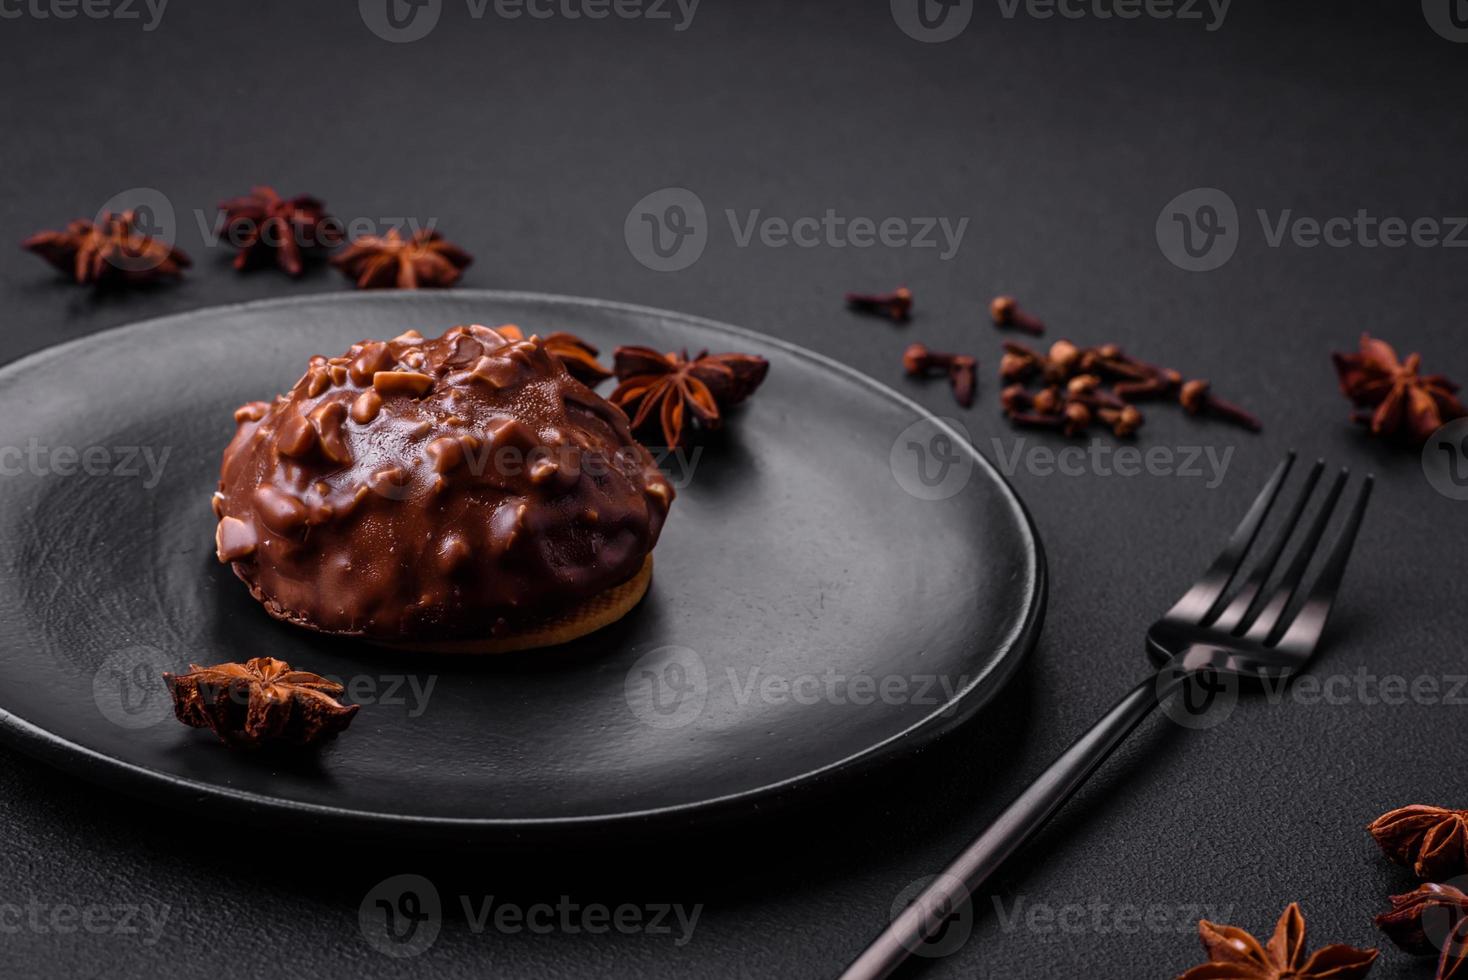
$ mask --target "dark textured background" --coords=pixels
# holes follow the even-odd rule
[[[1326,355],[1370,328],[1456,376],[1468,375],[1461,320],[1468,301],[1462,253],[1450,249],[1268,248],[1253,212],[1419,217],[1465,214],[1467,50],[1431,32],[1417,3],[1237,2],[1219,31],[1179,20],[1010,19],[981,2],[966,33],[947,44],[919,44],[898,31],[885,2],[781,4],[703,0],[688,31],[653,21],[474,20],[453,0],[427,40],[389,45],[366,30],[353,3],[173,2],[152,33],[132,21],[0,19],[0,239],[60,225],[129,187],[156,187],[183,215],[179,242],[198,262],[183,285],[101,298],[66,284],[18,248],[0,249],[4,358],[137,319],[212,304],[341,288],[336,273],[235,275],[222,249],[206,247],[190,212],[259,181],[322,195],[338,216],[431,218],[478,257],[465,284],[607,297],[702,314],[789,338],[841,359],[946,413],[954,410],[944,385],[905,382],[897,358],[912,338],[983,357],[981,402],[963,417],[983,451],[1016,446],[995,407],[998,339],[981,311],[995,291],[1016,292],[1078,342],[1110,340],[1213,381],[1267,419],[1260,437],[1154,410],[1141,443],[1237,449],[1221,489],[1188,478],[1014,475],[1046,542],[1054,586],[1044,640],[997,707],[911,764],[780,821],[580,855],[430,855],[220,828],[99,792],[6,751],[0,754],[0,905],[168,904],[172,914],[156,946],[132,936],[43,933],[0,919],[0,976],[831,976],[882,925],[898,892],[942,863],[1144,670],[1141,632],[1195,574],[1286,447],[1378,472],[1381,483],[1321,672],[1444,676],[1463,671],[1465,505],[1435,494],[1414,455],[1377,447],[1348,425]],[[1002,920],[986,898],[969,942],[914,977],[1168,977],[1200,960],[1191,926],[1120,931],[1097,908],[1210,905],[1226,920],[1265,934],[1286,902],[1302,900],[1316,940],[1378,944],[1369,918],[1413,880],[1379,856],[1361,827],[1382,810],[1414,801],[1468,806],[1460,706],[1371,704],[1353,696],[1344,704],[1242,702],[1226,725],[1198,733],[1151,721],[1003,876],[1004,906],[1084,907],[1084,921],[1046,931]],[[372,883],[399,871],[429,875],[447,900],[703,903],[693,940],[680,948],[668,936],[473,933],[455,913],[430,951],[404,962],[381,957],[358,934],[356,906]],[[933,250],[735,247],[723,209],[767,214],[971,218],[959,255],[946,263]],[[715,219],[708,250],[691,269],[662,275],[637,264],[622,237],[633,202],[665,185],[696,190]],[[1167,262],[1153,237],[1157,214],[1179,192],[1221,187],[1245,216],[1238,254],[1218,272],[1187,274]],[[904,329],[842,311],[842,291],[911,284],[920,314]],[[1430,976],[1430,968],[1388,948],[1374,977]]]

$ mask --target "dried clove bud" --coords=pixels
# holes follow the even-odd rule
[[[1182,384],[1182,377],[1179,372],[1169,369],[1162,369],[1144,379],[1118,382],[1113,387],[1114,392],[1121,398],[1127,401],[1145,400],[1172,396]]]
[[[1004,345],[1004,353],[1000,366],[1001,378],[1006,381],[1024,381],[1045,369],[1046,363],[1044,356],[1022,344],[1007,341]]]
[[[990,307],[991,317],[996,326],[1017,329],[1035,335],[1042,335],[1045,330],[1044,324],[1037,318],[1022,309],[1014,298],[1009,296],[999,296],[992,301]]]
[[[1258,419],[1240,407],[1212,395],[1207,381],[1186,382],[1178,371],[1149,364],[1125,354],[1116,343],[1084,348],[1066,339],[1056,340],[1044,354],[1018,342],[1005,342],[999,374],[1007,386],[1000,400],[1006,412],[1016,423],[1064,428],[1072,435],[1099,420],[1120,437],[1132,436],[1143,423],[1143,415],[1128,403],[1152,399],[1176,400],[1189,414],[1210,414],[1258,432],[1262,427]],[[1038,380],[1045,386],[1031,396],[1023,386]]]
[[[1122,400],[1112,393],[1101,389],[1101,378],[1093,374],[1083,374],[1072,377],[1067,383],[1066,392],[1069,397],[1086,399],[1094,407],[1105,406],[1120,408],[1123,404]]]
[[[1033,408],[1039,413],[1047,415],[1056,415],[1061,413],[1063,408],[1063,399],[1058,388],[1048,387],[1035,394],[1032,404]]]
[[[950,369],[950,382],[957,402],[964,408],[971,407],[974,401],[977,383],[977,360],[969,356],[959,355],[955,359]]]
[[[1141,412],[1133,406],[1127,405],[1120,408],[1102,408],[1099,412],[1102,421],[1111,426],[1114,434],[1121,439],[1134,434],[1143,423],[1144,419]]]
[[[1081,358],[1081,349],[1071,342],[1063,339],[1053,343],[1049,351],[1046,368],[1047,379],[1053,384],[1065,381],[1075,373]]]
[[[1033,398],[1023,384],[1016,383],[1008,386],[1002,390],[1000,399],[1002,408],[1006,413],[1011,414],[1028,410],[1033,405]]]
[[[1079,401],[1070,401],[1065,405],[1064,412],[1065,421],[1064,432],[1068,437],[1080,434],[1088,429],[1092,420],[1092,414],[1089,407]]]
[[[947,373],[956,398],[961,406],[970,407],[973,403],[977,382],[977,360],[970,355],[936,352],[919,343],[912,343],[904,351],[903,362],[906,373],[916,376],[928,375],[938,371]]]
[[[1262,425],[1257,418],[1240,407],[1211,395],[1209,382],[1202,380],[1193,380],[1185,383],[1179,391],[1178,401],[1188,413],[1194,415],[1207,413],[1254,431],[1261,431]]]
[[[889,293],[866,294],[860,293],[847,293],[844,300],[851,309],[886,317],[897,323],[903,323],[910,319],[914,298],[911,290],[904,286]]]

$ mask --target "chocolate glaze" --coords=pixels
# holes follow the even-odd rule
[[[481,325],[455,327],[431,341],[411,331],[391,341],[363,341],[338,358],[313,357],[305,376],[273,402],[250,402],[236,411],[237,432],[224,454],[215,508],[217,551],[273,616],[310,628],[391,641],[496,635],[631,579],[655,544],[674,494],[647,451],[632,438],[624,413],[574,379],[535,337],[512,341]]]

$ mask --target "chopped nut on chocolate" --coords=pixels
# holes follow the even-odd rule
[[[604,367],[597,359],[599,352],[595,346],[570,332],[558,331],[547,335],[541,340],[546,349],[561,362],[574,377],[591,387],[613,376],[613,372]],[[506,325],[497,329],[505,337],[518,340],[523,339],[523,332],[515,325]]]
[[[579,382],[539,338],[517,339],[474,324],[454,327],[432,341],[410,332],[390,341],[363,341],[337,357],[313,358],[291,392],[271,402],[253,402],[236,413],[237,432],[224,454],[216,497],[216,551],[272,616],[300,626],[390,644],[491,639],[632,581],[643,573],[673,496],[650,454],[633,438],[625,414]],[[710,386],[749,384],[733,367],[712,365],[705,372]]]

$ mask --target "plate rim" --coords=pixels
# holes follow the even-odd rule
[[[34,351],[0,366],[0,388],[34,363],[48,361],[103,337],[152,329],[176,320],[319,303],[406,303],[426,299],[454,299],[571,305],[688,324],[718,333],[745,338],[815,364],[893,403],[946,432],[1001,491],[1026,539],[1024,551],[1030,567],[1025,613],[986,670],[909,726],[850,755],[784,779],[719,796],[665,806],[606,813],[549,817],[454,817],[396,813],[298,801],[204,782],[132,763],[68,739],[0,707],[0,740],[71,775],[150,801],[217,805],[230,812],[293,818],[367,830],[468,831],[492,834],[625,828],[704,815],[715,815],[786,798],[806,784],[826,784],[906,755],[963,725],[1001,693],[1038,641],[1048,600],[1049,577],[1043,543],[1032,515],[1004,474],[950,421],[858,369],[794,342],[703,316],[627,302],[533,291],[456,288],[442,291],[333,291],[201,307],[113,326]]]

